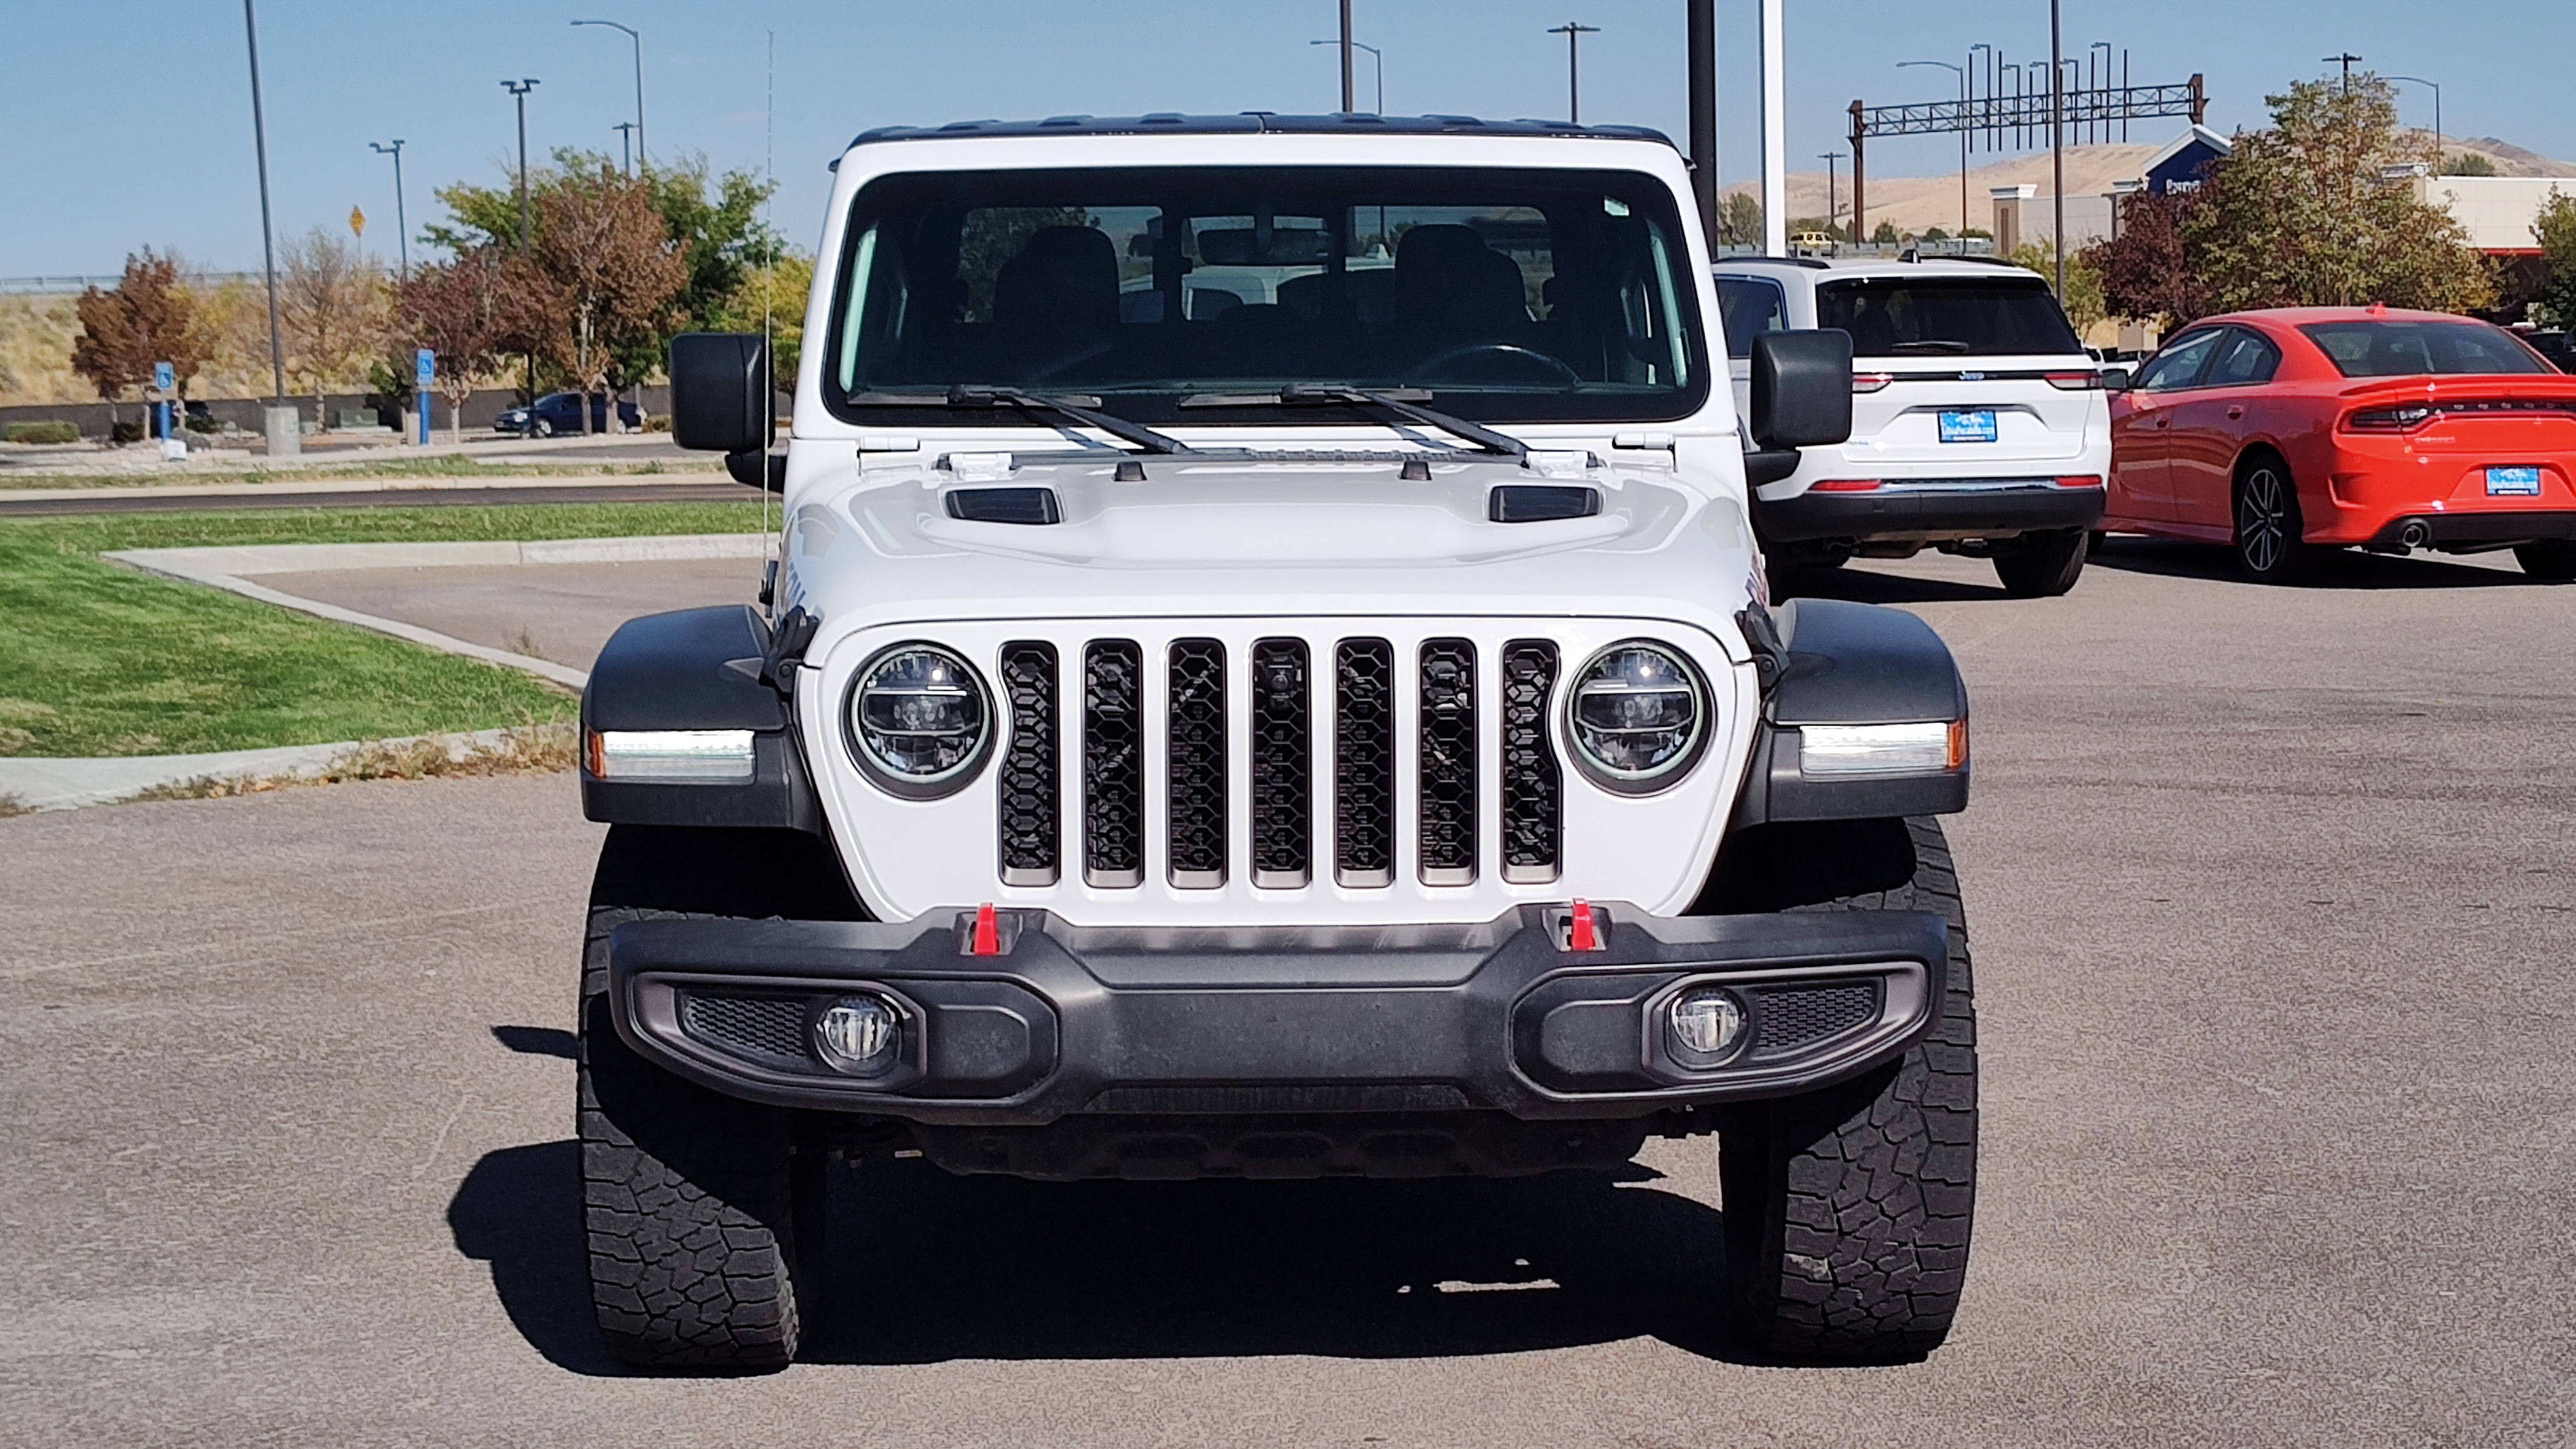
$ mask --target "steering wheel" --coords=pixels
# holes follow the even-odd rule
[[[1417,378],[1433,377],[1445,364],[1479,356],[1489,356],[1503,361],[1534,364],[1555,375],[1566,391],[1572,392],[1584,382],[1582,376],[1558,357],[1521,345],[1502,342],[1477,342],[1454,346],[1418,363],[1410,371]]]

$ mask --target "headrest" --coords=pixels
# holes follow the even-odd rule
[[[1394,273],[1401,306],[1407,323],[1438,328],[1489,328],[1527,322],[1529,315],[1521,271],[1510,258],[1490,248],[1472,228],[1455,224],[1431,224],[1411,228],[1399,244]]]
[[[1053,328],[1114,325],[1118,317],[1118,268],[1114,246],[1103,232],[1084,226],[1049,226],[1035,232],[1020,253],[1002,267],[994,280],[994,320],[1021,327]]]

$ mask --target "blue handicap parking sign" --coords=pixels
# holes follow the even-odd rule
[[[416,352],[416,386],[425,389],[429,387],[435,382],[435,354],[432,350],[424,348]]]
[[[164,361],[155,364],[153,385],[158,390],[166,393],[175,390],[175,379],[173,363]]]

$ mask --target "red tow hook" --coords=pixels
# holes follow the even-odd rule
[[[994,904],[984,902],[978,909],[971,935],[970,954],[977,956],[995,956],[1001,953],[997,917]]]
[[[1603,949],[1595,916],[1590,903],[1583,899],[1576,899],[1570,904],[1568,950],[1574,952],[1591,952]]]

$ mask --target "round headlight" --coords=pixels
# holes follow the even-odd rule
[[[1622,793],[1647,793],[1665,788],[1686,772],[1709,734],[1710,705],[1704,685],[1677,650],[1641,641],[1626,641],[1598,652],[1576,677],[1568,694],[1567,733],[1579,759],[1598,784]]]
[[[892,793],[918,798],[948,794],[969,781],[987,754],[993,728],[989,694],[971,667],[956,654],[929,644],[906,644],[882,651],[862,668],[852,686],[847,707],[848,734],[855,758]]]

